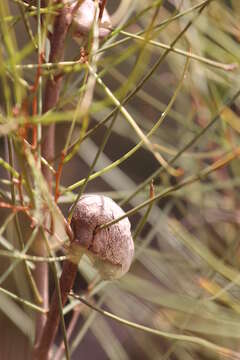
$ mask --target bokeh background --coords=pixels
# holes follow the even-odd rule
[[[132,359],[240,359],[239,228],[240,219],[239,198],[239,112],[240,4],[238,0],[200,1],[191,0],[147,1],[133,0],[109,1],[106,5],[110,15],[115,13],[113,31],[108,37],[100,42],[96,70],[103,82],[119,102],[132,93],[124,108],[145,135],[158,123],[159,127],[149,138],[150,146],[142,141],[138,149],[129,156],[125,155],[143,139],[129,123],[123,113],[118,112],[105,146],[101,151],[92,172],[97,177],[88,181],[85,192],[106,194],[122,205],[126,212],[154,195],[163,194],[158,200],[130,216],[136,249],[136,255],[129,273],[119,281],[100,283],[94,289],[90,301],[120,317],[165,333],[154,334],[120,324],[91,310],[71,298],[65,309],[67,326],[75,324],[70,340],[71,359],[127,360]],[[72,143],[97,125],[101,125],[80,143],[73,157],[64,165],[61,181],[61,194],[58,204],[65,215],[81,188],[77,183],[88,176],[94,159],[106,136],[112,117],[104,124],[100,124],[116,106],[112,97],[97,82],[85,121],[78,115],[72,138]],[[36,69],[27,65],[37,63],[37,50],[30,47],[29,25],[35,35],[37,31],[36,21],[25,1],[3,0],[8,14],[0,19],[13,32],[18,52],[14,61],[6,50],[3,25],[1,31],[0,96],[1,100],[0,149],[2,158],[8,161],[6,136],[15,140],[17,130],[6,129],[6,99],[4,95],[5,78],[12,95],[15,86],[11,76],[15,65],[19,65],[20,77],[28,84],[34,84]],[[1,359],[31,359],[31,349],[34,333],[34,312],[0,292]],[[56,156],[51,165],[56,169],[78,104],[83,93],[84,67],[63,66],[64,76],[59,103],[45,121],[45,125],[56,122]],[[19,296],[32,301],[22,263],[1,283],[2,276],[15,260],[1,256],[0,269],[0,286]],[[1,250],[14,251],[16,232],[13,220],[6,224],[11,210],[1,209],[0,216]],[[80,264],[74,291],[83,295],[96,274],[86,258]],[[81,45],[71,38],[71,31],[66,41],[64,61],[73,61],[79,58]],[[9,176],[5,165],[0,170],[1,179],[0,198],[10,197]],[[29,221],[24,214],[19,214],[22,231],[27,240],[31,233]],[[29,97],[29,117],[31,120],[31,103],[33,96],[26,86],[21,84],[24,97]],[[48,75],[55,71],[50,67],[43,70],[43,96]],[[60,329],[53,351],[59,350],[63,337]],[[51,355],[53,359],[64,358],[64,352]],[[14,165],[21,173],[21,166],[16,155]],[[54,288],[54,280],[50,273],[50,293]],[[57,248],[56,255],[64,254],[64,249]],[[58,263],[59,274],[62,266]]]

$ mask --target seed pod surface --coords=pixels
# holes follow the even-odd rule
[[[77,247],[83,248],[85,253],[89,256],[94,265],[99,271],[103,278],[108,279],[119,278],[128,271],[131,264],[134,253],[134,245],[130,229],[131,225],[127,217],[107,228],[98,230],[98,227],[123,215],[124,211],[111,199],[105,196],[92,194],[88,194],[81,197],[74,210],[71,225],[75,238],[73,242],[73,254]]]

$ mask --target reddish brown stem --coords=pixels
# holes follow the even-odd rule
[[[67,331],[67,337],[68,343],[77,324],[79,318],[82,312],[83,307],[84,309],[84,304],[80,303],[79,305],[74,308],[73,315],[69,324]],[[58,350],[55,355],[54,360],[61,360],[64,353],[64,349],[65,345],[63,340],[59,346]],[[98,279],[98,277],[96,277],[88,286],[88,287],[84,295],[86,299],[89,297],[90,293],[96,284],[96,282]]]
[[[106,6],[107,0],[101,0],[99,4],[100,11],[99,14],[99,20],[101,23],[101,21],[103,14],[104,9]]]
[[[29,210],[30,209],[26,206],[15,205],[7,203],[3,201],[0,201],[0,208],[4,208],[11,209],[14,211],[12,212],[25,211]]]
[[[57,331],[60,319],[59,304],[58,295],[56,289],[55,290],[51,300],[50,309],[48,314],[47,319],[41,339],[40,343],[38,345],[35,349],[34,356],[34,360],[47,360],[49,357],[49,352]],[[62,306],[64,306],[67,300],[68,295],[73,286],[78,269],[77,265],[67,260],[64,263],[61,277],[60,278],[60,290],[61,294]]]
[[[67,330],[67,339],[69,343],[69,341],[76,326],[78,322],[83,306],[81,303],[77,308],[75,308],[72,316],[71,321]],[[54,360],[61,360],[63,356],[64,352],[64,342],[62,341],[54,358]]]
[[[51,62],[57,62],[62,60],[64,52],[64,44],[68,29],[72,20],[71,8],[66,5],[59,11],[59,15],[55,19],[51,41],[51,48],[49,60]],[[57,75],[53,78],[49,77],[46,84],[43,111],[46,112],[57,105],[61,88],[62,80],[62,76]],[[49,297],[48,292],[48,263],[39,263],[35,272],[35,276],[39,291],[43,298],[43,305],[46,309],[48,306],[48,301]],[[49,162],[54,158],[55,146],[55,126],[53,124],[43,129],[42,156]],[[36,320],[36,335],[35,344],[38,344],[41,340],[41,336],[44,336],[45,330],[43,330],[45,323],[45,315],[39,314]],[[50,192],[52,190],[52,172],[48,167],[43,165],[42,172],[48,184]],[[45,256],[46,252],[43,241],[40,237],[38,247],[38,255]],[[62,1],[58,1],[60,4]]]

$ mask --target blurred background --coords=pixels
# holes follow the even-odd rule
[[[44,127],[56,123],[55,157],[50,164],[57,170],[61,152],[67,140],[71,123],[75,122],[70,144],[77,144],[63,167],[58,205],[65,216],[84,183],[84,192],[106,194],[128,211],[157,194],[158,198],[130,216],[135,245],[135,257],[129,273],[118,281],[97,283],[90,298],[91,302],[125,319],[150,328],[160,330],[157,334],[125,326],[90,309],[71,298],[65,308],[67,326],[73,326],[69,342],[72,359],[126,360],[131,359],[182,359],[239,359],[240,318],[239,233],[240,216],[239,201],[239,177],[240,87],[240,46],[240,4],[239,0],[199,1],[191,0],[147,1],[133,0],[108,1],[107,6],[113,25],[112,32],[100,42],[91,60],[93,67],[103,83],[94,82],[90,104],[84,117],[77,110],[84,93],[85,66],[64,65],[60,68],[46,67],[42,70],[43,98],[47,77],[62,70],[63,80],[59,101],[52,112],[37,119]],[[0,69],[1,82],[0,157],[8,162],[6,137],[16,140],[17,130],[11,128],[11,116],[6,115],[6,88],[14,98],[14,76],[18,77],[22,99],[29,98],[28,119],[33,119],[31,104],[34,96],[27,87],[34,84],[36,74],[37,52],[33,45],[37,32],[37,24],[34,11],[36,4],[19,0],[3,0],[1,11],[1,48]],[[0,291],[1,359],[31,359],[35,312]],[[21,261],[6,275],[15,260],[2,256],[5,250],[14,252],[16,232],[13,216],[15,211],[0,209],[0,241],[1,245],[0,286],[21,298],[34,302],[29,293],[29,287]],[[74,289],[76,293],[85,294],[96,275],[87,259],[79,263],[79,272]],[[82,38],[80,46],[73,38],[70,30],[65,43],[64,61],[75,61],[79,59],[81,46],[89,47],[89,42]],[[5,162],[0,168],[0,201],[10,198],[9,173]],[[31,234],[30,222],[23,213],[18,213],[25,243]],[[18,52],[14,59],[6,49],[6,28],[11,34]],[[62,334],[60,329],[51,359],[65,359],[61,346]],[[22,165],[16,154],[14,166],[21,173]],[[50,273],[49,287],[52,294],[55,281]],[[116,100],[122,102],[124,111],[119,111]],[[64,254],[64,249],[57,248],[56,255]],[[60,274],[61,266],[60,261],[57,265]],[[50,43],[46,42],[46,54]]]

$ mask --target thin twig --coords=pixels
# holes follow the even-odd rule
[[[146,206],[147,206],[156,201],[166,197],[170,195],[174,192],[183,188],[188,185],[190,185],[197,181],[200,181],[206,178],[210,174],[215,171],[223,167],[232,161],[240,156],[240,146],[239,148],[234,149],[229,153],[226,154],[221,158],[215,162],[211,165],[205,168],[200,172],[198,174],[189,176],[184,180],[181,181],[177,184],[173,186],[169,186],[168,188],[157,194],[151,198],[143,202],[137,206],[128,211],[123,215],[116,219],[110,221],[104,224],[99,226],[97,231],[102,230],[100,229],[108,228],[114,224],[120,221],[126,217],[130,217]]]
[[[93,305],[83,298],[72,293],[70,295],[77,299],[87,306],[93,310],[126,326],[152,334],[163,337],[169,339],[197,344],[203,347],[213,351],[221,355],[225,358],[231,359],[238,360],[240,359],[240,354],[232,350],[215,344],[207,340],[194,336],[176,334],[155,329],[124,319],[100,308],[94,305]]]

